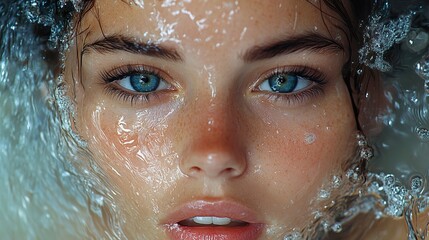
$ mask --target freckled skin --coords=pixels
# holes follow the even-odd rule
[[[276,239],[296,227],[301,228],[312,221],[310,203],[316,195],[322,183],[338,172],[341,166],[355,152],[354,139],[356,128],[351,102],[341,71],[348,54],[324,54],[308,52],[299,52],[257,62],[245,63],[240,58],[246,49],[290,35],[315,30],[327,34],[318,10],[304,0],[286,0],[279,1],[241,1],[225,6],[224,1],[194,1],[164,8],[159,1],[145,1],[145,8],[131,7],[121,1],[97,1],[93,10],[84,17],[79,30],[89,29],[78,36],[67,55],[65,71],[66,80],[71,84],[73,80],[72,75],[82,77],[82,84],[76,79],[77,128],[81,137],[87,141],[97,163],[106,174],[109,183],[117,187],[119,193],[115,197],[126,218],[125,232],[130,238],[167,239],[160,222],[178,205],[197,199],[232,199],[256,211],[259,219],[267,225],[260,239]],[[139,102],[132,104],[106,93],[99,73],[124,64],[140,64],[155,67],[166,73],[175,90],[161,93],[147,103]],[[310,66],[323,72],[328,77],[322,92],[289,104],[284,101],[271,99],[253,88],[263,73],[275,67],[297,65]],[[80,51],[83,45],[101,38],[101,26],[105,35],[116,33],[128,34],[146,41],[158,42],[178,50],[184,58],[182,62],[168,62],[164,60],[122,52],[102,54],[93,53],[82,56],[82,75],[77,74],[78,61],[75,53]],[[314,134],[315,142],[306,145],[305,137],[308,133]],[[206,26],[200,29],[195,22],[204,18]],[[331,32],[343,34],[328,21]],[[194,19],[180,11],[184,9],[193,14]],[[169,25],[175,31],[165,32]],[[295,8],[299,21],[295,22]],[[99,14],[99,22],[95,16],[95,11]]]

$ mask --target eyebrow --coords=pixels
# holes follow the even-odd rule
[[[163,59],[173,61],[183,61],[183,59],[177,51],[173,49],[165,47],[159,44],[142,42],[137,41],[133,38],[121,35],[112,35],[108,36],[89,44],[85,44],[82,50],[82,55],[88,53],[92,50],[102,54],[107,53],[112,53],[118,51],[123,51],[135,54],[139,54]]]
[[[345,51],[343,46],[339,43],[329,38],[317,33],[303,33],[305,34],[298,35],[281,40],[266,44],[267,45],[257,46],[253,47],[248,50],[242,55],[242,59],[246,62],[250,62],[272,58],[280,55],[293,53],[303,51],[311,51],[321,53],[336,53]]]

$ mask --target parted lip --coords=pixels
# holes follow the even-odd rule
[[[261,223],[259,219],[258,220],[254,211],[243,205],[233,201],[227,200],[212,201],[202,200],[195,200],[197,201],[192,201],[180,206],[177,208],[163,220],[160,222],[165,225],[169,225],[176,224],[181,221],[198,216],[204,216],[225,217],[230,218],[236,220],[243,221],[252,224]]]

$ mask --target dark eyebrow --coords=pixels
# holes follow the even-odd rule
[[[172,61],[182,61],[182,57],[180,55],[176,50],[164,47],[160,45],[152,43],[139,42],[130,37],[125,36],[121,35],[110,35],[112,36],[107,36],[102,39],[89,44],[85,44],[82,50],[82,55],[87,53],[92,50],[93,50],[99,53],[111,53],[117,51],[124,51],[135,54],[140,54],[160,58]]]
[[[265,45],[253,47],[245,52],[242,58],[245,62],[249,62],[272,58],[284,54],[293,53],[301,51],[315,51],[321,53],[329,53],[344,52],[344,47],[339,43],[329,38],[317,33],[304,33],[306,34],[297,35],[286,39],[273,42]]]

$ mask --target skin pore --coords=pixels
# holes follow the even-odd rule
[[[114,198],[124,216],[124,233],[131,239],[166,239],[173,220],[172,214],[189,202],[221,203],[226,202],[242,206],[254,216],[252,221],[262,226],[256,239],[278,239],[295,228],[303,228],[312,221],[312,204],[322,184],[344,171],[341,166],[355,154],[356,123],[350,96],[342,72],[343,67],[349,58],[347,38],[341,30],[337,19],[321,15],[320,10],[309,2],[301,0],[253,1],[144,1],[144,8],[119,1],[96,1],[93,8],[83,17],[77,30],[78,34],[66,55],[64,76],[72,91],[77,110],[75,126],[77,132],[87,143],[95,162],[101,169],[110,185],[115,186]],[[149,84],[141,84],[142,76]]]

